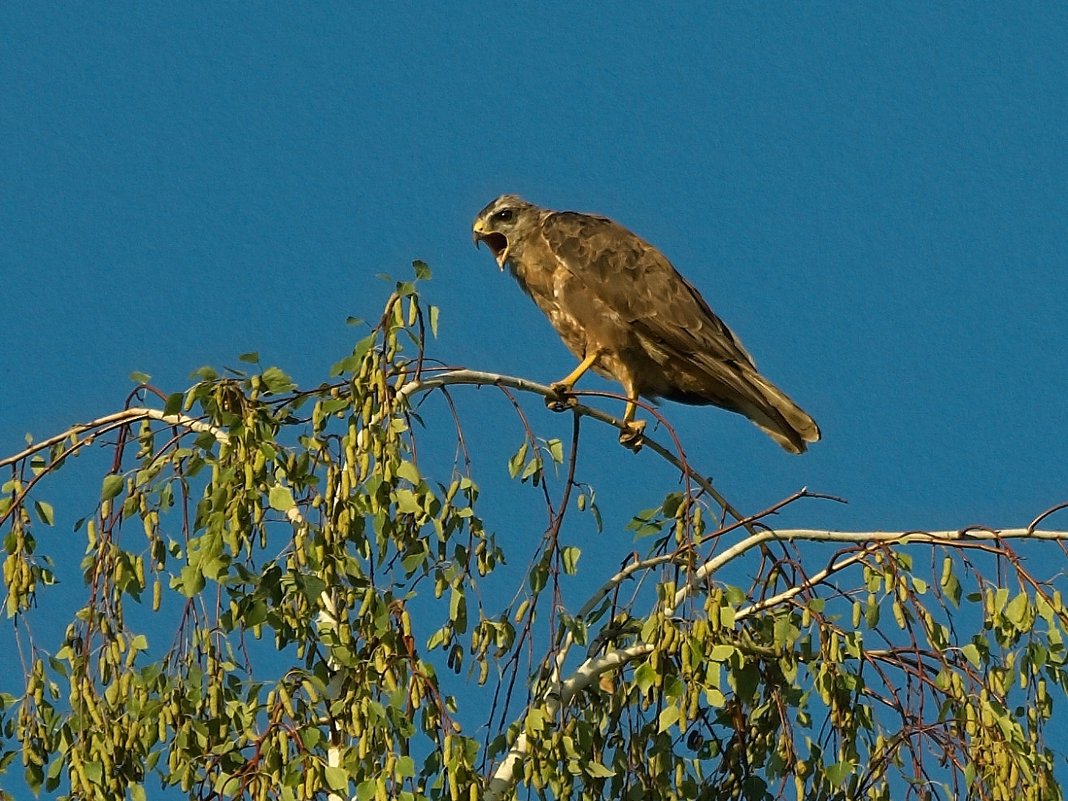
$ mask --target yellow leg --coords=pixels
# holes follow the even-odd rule
[[[574,370],[563,379],[550,385],[555,392],[557,396],[546,398],[546,404],[551,410],[559,412],[575,406],[577,402],[570,393],[574,385],[589,369],[600,355],[600,351],[595,350],[589,353]]]
[[[588,371],[600,355],[600,351],[594,350],[587,355],[574,370],[563,379],[552,384],[553,388],[559,390],[567,391],[573,388],[574,384]]]

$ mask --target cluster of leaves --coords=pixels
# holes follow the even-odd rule
[[[655,566],[666,568],[641,613],[641,595],[626,603],[608,602],[608,585],[591,599],[592,611],[558,637],[557,649],[583,644],[600,617],[606,618],[570,678],[562,682],[548,666],[535,687],[535,702],[510,735],[527,740],[521,779],[548,798],[774,799],[787,794],[808,799],[966,798],[1047,800],[1061,798],[1043,728],[1053,713],[1053,695],[1068,690],[1063,638],[1068,616],[1059,592],[1031,578],[1007,544],[977,545],[978,555],[951,543],[936,546],[944,554],[939,571],[914,568],[911,549],[864,543],[836,552],[820,574],[805,575],[796,552],[755,547],[769,538],[755,528],[747,539],[759,561],[746,569],[756,577],[747,589],[714,579],[709,567],[725,568],[729,560],[713,556],[725,529],[705,533],[694,504],[672,493],[661,507],[639,513],[630,524],[639,536],[661,533],[652,554],[617,575],[640,576]],[[963,596],[960,570],[979,590]],[[991,583],[980,569],[983,560],[1002,580]],[[694,551],[707,546],[706,557],[694,560]],[[1008,590],[1006,572],[1019,589]]]
[[[684,466],[682,488],[633,518],[629,529],[644,546],[613,576],[594,576],[564,532],[572,507],[604,526],[594,490],[575,477],[581,415],[574,413],[571,444],[537,437],[511,395],[525,438],[507,466],[511,476],[541,495],[547,512],[544,536],[527,559],[521,590],[500,604],[485,589],[505,557],[476,510],[480,488],[456,463],[439,481],[417,447],[414,391],[434,385],[424,358],[425,337],[436,330],[437,311],[420,303],[415,282],[401,282],[388,300],[383,315],[319,388],[301,390],[277,367],[221,375],[205,368],[189,391],[161,397],[162,409],[127,408],[0,462],[11,469],[0,499],[6,611],[26,675],[22,690],[0,695],[0,772],[20,758],[29,787],[86,799],[144,798],[150,777],[192,798],[498,799],[530,792],[545,799],[774,799],[1060,799],[1045,733],[1056,695],[1068,688],[1064,644],[1067,613],[1057,589],[1024,571],[1022,558],[1003,541],[843,540],[840,551],[803,550],[763,526],[766,517],[805,492],[741,521],[709,484]],[[57,517],[36,486],[83,448],[106,441],[113,456],[95,511],[74,526],[85,540],[84,590],[57,647],[32,636],[35,607],[58,606],[52,562],[37,541]],[[483,684],[493,690],[490,703],[460,704]],[[913,565],[918,553],[935,554],[927,567]],[[463,693],[449,686],[467,668]]]
[[[414,415],[400,389],[419,374],[425,329],[414,282],[399,283],[378,323],[334,369],[332,383],[304,393],[277,367],[224,378],[205,368],[190,391],[167,397],[161,417],[90,428],[16,463],[0,509],[4,523],[7,616],[17,620],[53,600],[40,592],[51,580],[47,557],[39,553],[34,527],[53,523],[51,506],[36,500],[36,520],[31,519],[28,488],[85,445],[114,433],[114,466],[104,479],[99,507],[77,527],[85,533],[84,577],[87,594],[57,649],[34,640],[25,626],[18,635],[27,670],[25,692],[4,697],[5,762],[20,754],[31,789],[53,791],[64,783],[77,798],[143,798],[148,771],[192,795],[311,798],[328,791],[361,797],[435,797],[473,783],[472,749],[451,718],[456,701],[440,692],[436,671],[415,639],[408,605],[421,581],[457,600],[443,610],[433,642],[443,650],[456,650],[467,626],[460,608],[474,578],[491,572],[502,556],[473,509],[479,487],[458,472],[443,483],[430,482],[419,470],[411,430]]]

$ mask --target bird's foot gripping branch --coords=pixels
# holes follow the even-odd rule
[[[658,418],[668,446],[647,435],[642,453],[607,476],[581,474],[577,452],[590,446],[584,425],[628,426],[579,392],[569,415],[537,422],[523,395],[555,396],[554,387],[494,373],[434,367],[424,352],[438,313],[421,302],[415,282],[401,282],[380,316],[321,384],[305,389],[249,353],[242,371],[201,371],[188,391],[167,395],[141,382],[122,409],[31,444],[6,458],[0,514],[6,616],[0,710],[0,784],[84,798],[145,798],[164,785],[174,797],[279,799],[670,798],[1060,799],[1049,727],[1066,686],[1064,580],[1052,559],[1049,577],[1029,571],[1027,557],[1067,537],[1040,517],[1018,529],[870,532],[772,528],[775,514],[791,503],[828,516],[835,509],[803,490],[752,515],[737,511],[689,462],[666,419]],[[518,449],[506,462],[514,482],[494,481],[468,421],[484,418],[491,403],[512,416]],[[631,482],[648,494],[653,460],[669,460],[678,474],[647,509],[622,509],[634,496],[598,495],[592,485]],[[84,496],[86,486],[96,498],[84,509],[47,501]]]

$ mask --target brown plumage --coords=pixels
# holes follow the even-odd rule
[[[543,312],[580,363],[576,370],[553,386],[564,396],[588,368],[622,383],[629,400],[624,418],[631,432],[620,437],[628,445],[639,444],[644,421],[634,421],[636,397],[664,398],[688,404],[712,404],[746,416],[789,452],[800,453],[821,436],[815,421],[772,383],[760,375],[751,356],[700,295],[657,249],[614,221],[599,216],[542,209],[514,195],[503,195],[485,207],[472,224],[475,242],[486,242],[502,270],[506,266]]]

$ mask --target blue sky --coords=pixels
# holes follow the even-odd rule
[[[435,269],[429,299],[442,307],[442,336],[433,353],[451,363],[551,380],[568,372],[573,362],[534,306],[469,238],[470,219],[489,199],[506,190],[551,207],[596,211],[616,218],[660,247],[743,339],[764,371],[818,418],[826,439],[801,458],[786,456],[745,421],[714,409],[664,405],[696,461],[745,506],[761,505],[802,485],[846,496],[849,507],[808,507],[804,522],[839,527],[901,527],[1020,524],[1068,494],[1063,464],[1068,357],[1062,308],[1068,292],[1068,12],[1059,7],[928,4],[693,5],[666,11],[625,4],[599,8],[550,3],[511,11],[488,5],[404,7],[372,14],[357,6],[145,5],[102,8],[4,4],[0,56],[1,195],[0,450],[12,452],[27,431],[39,436],[118,405],[135,369],[176,390],[200,364],[234,364],[240,352],[255,350],[307,381],[317,381],[354,338],[345,316],[373,317],[388,291],[375,274],[403,274],[414,257]],[[605,446],[604,464],[614,466],[624,457]]]
[[[113,4],[106,7],[5,3],[0,10],[0,342],[0,453],[16,451],[26,431],[40,437],[120,406],[136,369],[173,392],[202,364],[237,365],[237,354],[255,350],[307,383],[317,384],[358,335],[345,316],[375,317],[389,291],[376,274],[407,275],[413,258],[427,261],[436,275],[426,294],[441,310],[441,336],[430,353],[448,363],[549,381],[567,374],[574,362],[535,307],[469,238],[474,214],[499,193],[516,192],[542,205],[611,215],[661,248],[743,340],[764,371],[818,419],[826,438],[801,457],[789,456],[743,419],[715,409],[664,404],[694,463],[743,509],[756,511],[802,486],[846,497],[849,506],[810,503],[785,515],[792,524],[855,529],[1023,525],[1068,494],[1068,347],[1064,314],[1068,278],[1068,9],[1054,4],[691,4],[648,8],[645,4],[413,5],[371,12],[366,5]],[[668,471],[618,449],[612,433],[589,431],[582,476],[599,487],[601,502],[631,514],[673,489]],[[522,435],[505,403],[474,390],[460,396],[474,446],[494,453],[479,465],[486,496],[507,479],[494,447],[518,445]],[[567,438],[569,426],[528,401],[539,434]],[[618,528],[618,555],[633,547]]]

